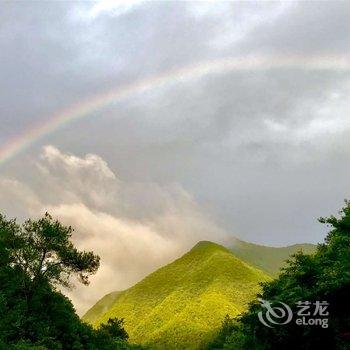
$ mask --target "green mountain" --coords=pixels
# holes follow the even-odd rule
[[[235,257],[229,250],[219,245],[209,242],[200,242],[191,250],[180,258],[154,272],[132,287],[122,292],[111,293],[99,301],[83,318],[95,326],[107,321],[111,317],[125,318],[125,325],[132,342],[149,345],[156,349],[197,349],[201,343],[209,340],[220,326],[225,315],[234,316],[242,312],[260,289],[259,282],[270,280],[267,274]]]
[[[268,273],[270,276],[275,277],[279,274],[280,268],[284,266],[287,259],[293,254],[299,251],[303,251],[306,254],[310,254],[314,253],[316,249],[316,245],[310,244],[299,244],[283,247],[272,247],[254,244],[235,239],[232,243],[226,245],[233,254],[251,265],[256,267]]]
[[[85,321],[92,324],[102,315],[108,311],[118,298],[123,292],[118,291],[114,291],[106,295],[96,303],[93,307],[89,309],[83,317],[84,321]]]

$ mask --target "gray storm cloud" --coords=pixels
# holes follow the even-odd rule
[[[282,245],[300,242],[320,242],[325,233],[317,222],[317,218],[337,211],[349,193],[350,155],[350,74],[348,70],[315,69],[301,65],[304,60],[329,57],[333,65],[350,59],[350,41],[349,2],[252,2],[138,1],[124,2],[5,2],[0,7],[0,143],[4,144],[37,123],[46,123],[58,111],[102,92],[199,62],[232,57],[270,57],[271,69],[237,71],[207,76],[188,82],[174,81],[170,87],[135,96],[97,111],[80,121],[69,123],[53,134],[47,135],[1,168],[1,212],[22,218],[48,208],[72,223],[75,215],[88,216],[104,233],[114,223],[124,233],[128,225],[137,233],[143,228],[146,236],[162,247],[147,268],[137,267],[129,279],[124,272],[114,280],[132,282],[149,270],[183,250],[202,237],[220,237],[223,231],[247,240],[265,244]],[[297,57],[301,64],[296,68],[278,68],[279,57]],[[99,278],[114,265],[107,258]],[[38,160],[38,154],[44,144],[52,144],[58,147],[46,147]],[[77,238],[80,231],[77,221]]]

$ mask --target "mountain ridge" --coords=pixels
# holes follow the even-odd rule
[[[107,321],[109,317],[125,318],[125,326],[132,342],[150,345],[156,349],[197,349],[200,343],[211,338],[219,327],[226,314],[234,316],[245,310],[248,303],[260,290],[259,282],[271,280],[267,274],[234,256],[228,248],[209,241],[200,241],[192,249],[179,258],[155,271],[133,286],[119,294],[112,295],[113,302],[107,312],[93,316],[93,308],[82,318],[96,326]],[[97,307],[96,312],[102,308]]]
[[[253,266],[266,272],[272,277],[277,277],[282,267],[285,266],[285,261],[292,255],[300,251],[304,252],[306,254],[311,254],[315,252],[317,246],[310,243],[301,243],[280,247],[275,247],[252,243],[240,240],[236,238],[225,245],[233,254]]]

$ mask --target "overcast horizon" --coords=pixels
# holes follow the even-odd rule
[[[90,290],[79,287],[70,294],[80,312],[108,291],[126,289],[146,274],[183,253],[201,239],[222,243],[233,237],[261,244],[279,246],[305,242],[316,243],[323,240],[327,229],[317,222],[318,217],[337,213],[346,198],[350,198],[349,178],[350,170],[350,39],[350,2],[232,2],[134,1],[71,2],[1,2],[0,7],[0,213],[20,219],[40,216],[46,211],[75,228],[74,239],[79,248],[92,249],[102,257],[101,271],[92,279]],[[125,89],[145,80],[150,87],[145,90],[134,88],[122,99],[109,101],[77,118],[72,117],[34,138],[41,125],[51,125],[56,116],[116,89]],[[18,142],[23,142],[20,153],[7,151]],[[25,137],[34,139],[25,143]]]

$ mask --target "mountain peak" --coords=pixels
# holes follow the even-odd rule
[[[200,241],[194,245],[192,249],[190,251],[206,249],[214,249],[223,250],[227,250],[226,248],[216,243],[210,241],[202,240],[204,241]]]
[[[228,314],[235,316],[246,309],[247,305],[260,290],[259,282],[270,280],[267,275],[237,258],[227,249],[215,243],[208,241],[200,241],[191,250],[178,259],[152,273],[131,288],[117,295],[113,305],[109,305],[108,312],[98,313],[101,308],[89,310],[87,320],[96,326],[107,321],[111,317],[125,318],[125,326],[130,336],[131,341],[162,349],[196,349],[202,341],[211,337],[213,329],[220,327],[223,318]]]

